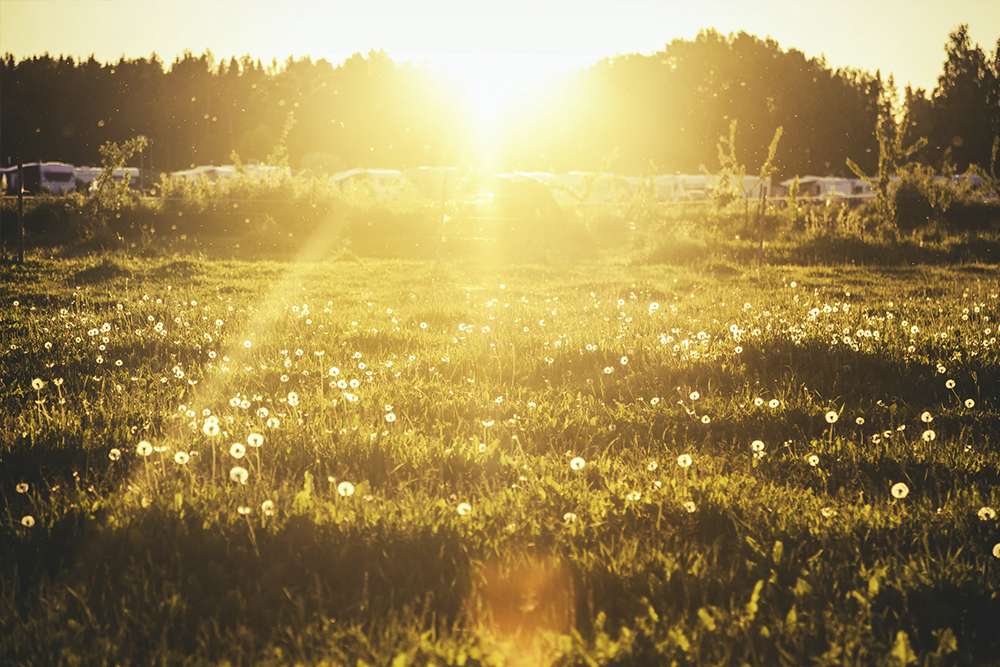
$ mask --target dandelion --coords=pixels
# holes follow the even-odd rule
[[[681,506],[689,513],[693,513],[698,509],[694,502],[690,501],[685,501]]]
[[[340,374],[340,372],[339,368],[335,367],[331,367],[328,372],[328,376],[334,377]]]
[[[257,411],[257,416],[261,418],[267,418],[269,414],[269,410],[265,407],[260,407]]]
[[[894,497],[898,499],[903,499],[908,495],[909,491],[908,487],[905,483],[899,482],[892,486],[891,492]]]
[[[218,436],[220,429],[217,423],[213,421],[207,421],[204,425],[202,429],[206,436],[213,437]]]
[[[650,461],[647,465],[647,470],[651,472],[654,471],[658,468],[658,463],[654,460]]]
[[[929,412],[925,411],[921,415],[920,419],[925,423],[929,423],[933,421],[933,417]]]
[[[999,559],[1000,559],[1000,543],[998,543],[993,546],[992,552],[993,556]]]
[[[299,403],[299,398],[296,392],[289,392],[287,399],[289,405],[293,407],[297,406]]]
[[[21,521],[22,525],[29,528],[33,527],[35,523],[35,519],[30,515],[25,515]]]
[[[391,423],[395,421],[396,417],[394,413],[390,412],[385,415],[385,421],[389,423]]]
[[[980,520],[984,521],[991,520],[996,518],[996,512],[992,507],[985,506],[980,508],[977,513]]]
[[[234,443],[230,449],[230,455],[236,459],[240,459],[244,457],[246,453],[246,448],[243,444],[239,443]]]
[[[690,455],[686,454],[683,454],[678,457],[677,462],[680,467],[685,468],[689,467],[692,463],[692,459]]]
[[[702,423],[707,425],[711,422],[711,418],[707,415],[703,415],[701,419]]]
[[[823,507],[820,511],[821,515],[825,518],[830,518],[836,515],[837,511],[835,509],[828,507]]]
[[[659,303],[655,302],[651,302],[649,306],[648,312],[651,314],[657,310],[659,309]]]
[[[109,452],[109,457],[111,461],[116,461],[120,460],[121,456],[121,451],[117,448],[112,448]]]
[[[275,429],[280,426],[280,420],[275,417],[270,417],[267,422],[268,428]]]
[[[620,360],[621,365],[627,365],[628,361],[628,357],[627,356],[623,356]]]
[[[955,388],[955,381],[951,379],[948,379],[945,384],[946,388],[951,389]]]
[[[753,452],[758,453],[763,451],[765,447],[764,443],[760,440],[756,440],[751,443],[751,448]]]
[[[148,457],[152,453],[153,449],[151,443],[145,440],[138,443],[136,450],[139,455],[144,457]]]
[[[921,437],[923,441],[928,442],[933,441],[936,437],[935,431],[929,429],[924,431]]]
[[[33,379],[31,384],[33,389],[37,391],[41,391],[45,386],[45,382],[39,378]]]
[[[17,493],[23,494],[27,492],[29,487],[28,483],[22,483],[17,484],[15,488]]]
[[[186,465],[190,459],[189,455],[186,452],[180,451],[175,453],[174,458],[175,463],[179,465]]]
[[[753,402],[756,407],[758,407],[762,406],[764,402],[762,398],[758,397],[756,397]]]
[[[975,405],[975,401],[970,398],[965,400],[965,406],[970,409],[974,407]]]
[[[775,409],[779,407],[780,403],[781,402],[777,399],[771,399],[768,404],[771,409]]]
[[[689,398],[690,400],[694,401],[699,400],[700,396],[699,392],[695,391],[690,393]]]
[[[337,490],[338,494],[343,497],[349,497],[354,494],[355,489],[354,485],[348,481],[343,481],[338,485]]]
[[[251,341],[247,340],[248,341],[244,341],[244,347],[248,349],[251,348],[252,344]]]
[[[855,421],[857,425],[862,426],[860,425],[864,425],[865,421],[866,420],[862,417],[857,417]]]
[[[581,470],[585,465],[585,460],[581,457],[574,457],[570,462],[570,466],[572,470],[577,471]]]
[[[268,516],[269,517],[275,515],[275,504],[273,500],[268,499],[263,502],[261,506],[261,510],[264,516]]]
[[[240,466],[234,466],[230,471],[230,479],[235,482],[245,485],[247,481],[250,473],[244,468]]]
[[[472,508],[470,504],[466,502],[459,503],[457,507],[457,511],[460,516],[466,516],[472,512]]]
[[[252,433],[247,436],[247,441],[250,446],[256,448],[262,446],[264,440],[263,436],[257,433]]]
[[[614,371],[613,367],[609,366],[604,368],[604,374],[608,374],[609,375],[613,373]]]
[[[826,413],[825,418],[828,424],[832,424],[836,423],[839,417],[837,412],[831,410]]]
[[[566,512],[563,516],[564,522],[569,523],[574,523],[578,518],[576,514],[572,512]]]
[[[817,455],[813,454],[808,457],[808,461],[809,465],[813,467],[817,466],[819,462],[819,458]]]
[[[250,514],[252,510],[249,506],[238,506],[237,510],[239,514],[245,516]]]

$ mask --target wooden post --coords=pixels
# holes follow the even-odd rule
[[[758,262],[759,266],[763,264],[764,227],[767,193],[767,188],[763,185],[760,186],[759,213],[759,223],[760,227],[759,234]]]
[[[447,177],[444,175],[442,184],[441,213],[440,231],[437,246],[437,263],[440,264],[442,260],[446,221],[447,220],[446,209]]]
[[[24,260],[24,177],[23,162],[19,161],[18,166],[18,251],[19,263],[23,264]]]

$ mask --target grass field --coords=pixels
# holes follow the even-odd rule
[[[634,267],[604,263],[566,268],[365,261],[299,263],[224,261],[175,256],[142,259],[116,256],[31,260],[1,268],[0,303],[0,663],[7,665],[564,665],[988,665],[1000,661],[1000,442],[997,266],[976,265],[882,269],[841,267]]]

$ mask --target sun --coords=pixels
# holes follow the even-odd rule
[[[503,133],[503,125],[515,114],[529,113],[534,101],[539,103],[555,86],[560,75],[564,74],[561,68],[546,65],[533,54],[511,52],[495,53],[483,52],[447,60],[441,66],[441,73],[455,84],[465,105],[479,153],[480,166],[488,169],[497,165]]]

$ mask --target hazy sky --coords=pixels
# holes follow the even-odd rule
[[[783,48],[796,48],[811,56],[825,55],[830,66],[848,66],[894,73],[900,88],[908,82],[931,91],[941,70],[948,32],[960,23],[969,23],[972,39],[991,52],[1000,36],[1000,0],[836,0],[820,2],[777,0],[738,2],[718,0],[601,0],[405,1],[225,0],[0,0],[0,51],[21,57],[44,53],[95,57],[102,61],[156,54],[169,63],[186,48],[197,54],[209,47],[218,58],[249,53],[266,61],[306,55],[339,63],[354,53],[384,48],[395,61],[411,60],[455,73],[483,96],[502,96],[517,86],[618,53],[653,53],[674,37],[693,38],[699,29],[713,27],[724,33],[741,30],[775,38]]]

